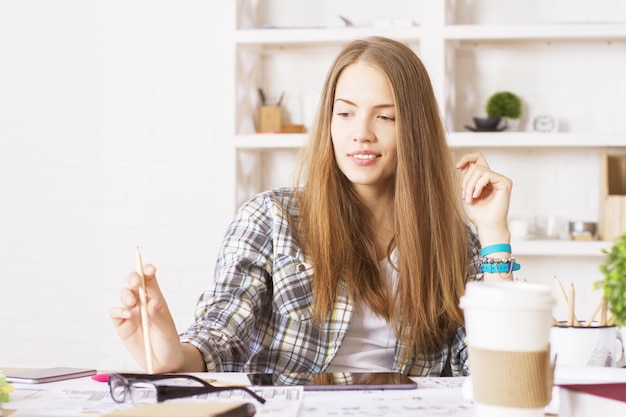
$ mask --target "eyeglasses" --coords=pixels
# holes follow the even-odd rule
[[[202,379],[193,375],[177,374],[145,374],[123,373],[112,373],[109,377],[109,388],[112,399],[119,404],[130,400],[134,404],[149,402],[160,402],[172,399],[225,391],[241,390],[250,395],[262,404],[266,402],[264,398],[247,388],[242,386],[217,387]],[[169,380],[176,384],[167,384],[156,382]]]

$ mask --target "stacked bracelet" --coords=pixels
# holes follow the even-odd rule
[[[487,257],[487,255],[500,252],[505,253],[511,253],[511,245],[507,243],[500,243],[487,246],[481,249],[480,253],[481,271],[491,273],[505,273],[509,274],[520,269],[520,264],[517,263],[514,257],[501,258],[501,259]]]

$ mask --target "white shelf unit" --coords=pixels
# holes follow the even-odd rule
[[[491,164],[507,175],[512,171],[515,185],[514,195],[520,190],[522,196],[512,202],[511,215],[549,214],[556,212],[566,220],[592,220],[598,217],[599,157],[604,152],[626,154],[626,121],[619,106],[626,98],[626,8],[613,2],[600,2],[607,10],[585,14],[583,2],[568,3],[570,8],[578,8],[578,15],[569,10],[570,21],[554,23],[564,15],[557,7],[565,7],[565,3],[552,7],[551,15],[543,15],[544,2],[538,1],[510,1],[505,5],[494,0],[476,0],[470,10],[460,1],[427,2],[395,0],[384,10],[394,10],[398,19],[412,19],[420,25],[405,27],[335,27],[237,28],[233,35],[237,73],[233,95],[238,98],[232,144],[237,160],[237,206],[254,193],[276,185],[293,185],[289,174],[296,151],[306,143],[306,134],[254,134],[256,86],[285,92],[294,99],[286,104],[288,122],[302,122],[298,115],[298,89],[320,87],[329,63],[342,45],[351,40],[373,35],[387,36],[407,43],[422,57],[429,71],[449,132],[448,143],[459,153],[477,149],[487,155]],[[480,115],[489,95],[502,88],[521,94],[525,106],[521,130],[492,133],[473,133],[464,128],[473,115]],[[564,240],[515,240],[517,255],[534,258],[557,257],[590,259],[597,263],[610,242],[575,242]],[[270,9],[277,10],[283,0],[261,0],[257,2],[238,1],[237,20],[260,25],[281,25],[273,21],[257,21],[257,15],[267,16]],[[541,113],[551,114],[559,119],[562,131],[555,133],[535,133],[527,130],[531,116]],[[312,57],[323,57],[323,64],[311,69],[290,65]],[[381,1],[363,1],[363,9],[372,11]],[[319,7],[342,7],[326,0]],[[371,23],[373,16],[361,16],[359,21]],[[566,169],[572,171],[572,184],[568,184]],[[591,20],[591,15],[602,17],[604,21]]]

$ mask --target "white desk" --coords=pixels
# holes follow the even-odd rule
[[[262,405],[249,397],[242,397],[234,390],[232,399],[250,401],[257,409],[257,416],[286,417],[317,417],[331,414],[336,417],[351,416],[367,417],[438,416],[442,415],[464,417],[473,416],[472,404],[462,399],[462,385],[465,378],[414,378],[418,383],[418,389],[414,390],[364,391],[304,392],[297,403],[289,402],[278,395],[275,400],[266,395],[267,403]],[[114,410],[117,406],[109,397],[107,383],[93,381],[90,377],[44,384],[15,384],[10,402],[5,404],[5,416],[17,417],[26,416],[31,417],[40,416],[44,417],[57,416],[69,417],[90,415],[95,416]],[[206,378],[232,383],[248,384],[245,374],[231,373],[207,373],[197,375]]]

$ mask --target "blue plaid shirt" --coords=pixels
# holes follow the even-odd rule
[[[348,329],[353,310],[344,281],[339,281],[338,295],[330,318],[320,326],[312,323],[312,292],[313,268],[303,255],[291,226],[297,219],[298,211],[293,188],[281,188],[259,194],[241,207],[227,231],[219,253],[213,288],[204,292],[198,301],[195,322],[181,334],[181,341],[192,344],[201,351],[209,371],[260,372],[323,372],[336,354]],[[435,354],[414,356],[408,363],[399,361],[405,346],[398,341],[395,349],[393,370],[416,376],[441,376],[447,361],[453,376],[469,374],[464,327],[459,327],[447,346]],[[476,236],[471,234],[469,280],[481,279],[479,256],[480,245]]]

